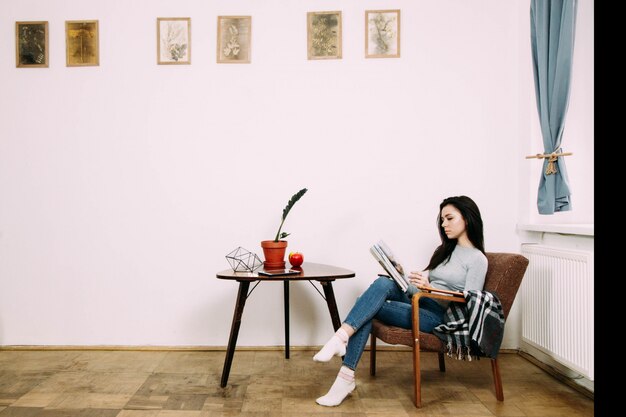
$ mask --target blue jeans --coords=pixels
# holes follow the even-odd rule
[[[343,364],[354,371],[361,357],[370,334],[373,317],[387,324],[408,329],[412,328],[412,308],[410,295],[403,293],[396,283],[388,277],[379,276],[357,300],[343,322],[355,329],[355,333],[349,339]],[[431,333],[436,326],[442,323],[446,309],[433,299],[421,298],[419,306],[419,313],[420,331]]]

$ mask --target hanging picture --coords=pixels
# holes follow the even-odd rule
[[[16,66],[19,68],[41,68],[48,67],[48,21],[35,21],[33,22],[16,22]]]
[[[86,20],[84,21],[65,21],[66,35],[66,66],[99,66],[99,47],[98,20]]]
[[[250,63],[251,55],[251,16],[218,16],[217,31],[217,63]]]
[[[327,12],[307,12],[307,28],[308,60],[325,59],[342,59],[342,11],[329,11]]]
[[[190,32],[191,18],[157,18],[157,64],[191,64],[191,34]]]
[[[365,58],[396,58],[400,57],[400,10],[371,10],[365,12]]]

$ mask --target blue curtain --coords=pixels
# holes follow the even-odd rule
[[[574,40],[577,0],[531,0],[530,16],[531,20],[531,35],[533,66],[536,97],[545,154],[561,153],[562,138],[569,97]],[[537,200],[539,214],[545,214],[571,210],[571,195],[564,157],[543,158],[542,175],[540,181]]]

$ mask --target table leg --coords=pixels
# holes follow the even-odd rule
[[[325,281],[321,282],[322,288],[323,288],[330,315],[334,330],[337,331],[341,325],[341,321],[340,320],[336,302],[332,285],[332,281]]]
[[[284,279],[284,315],[285,337],[285,359],[289,359],[290,355],[289,354],[290,350],[289,343],[289,288],[289,281]]]
[[[220,386],[223,388],[226,387],[234,354],[235,349],[241,322],[241,320],[250,284],[250,281],[239,281],[239,289],[235,308],[233,318],[226,356],[223,369]]]

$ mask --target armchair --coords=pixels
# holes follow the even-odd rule
[[[414,402],[416,407],[421,407],[421,388],[420,351],[438,352],[440,372],[445,372],[445,345],[435,334],[419,332],[419,322],[418,305],[420,297],[438,298],[455,302],[466,302],[462,292],[436,290],[434,291],[420,291],[412,298],[413,317],[411,330],[388,325],[374,319],[371,332],[370,349],[370,375],[375,376],[376,372],[376,344],[377,338],[388,344],[412,346],[413,350],[414,386]],[[529,262],[527,258],[519,254],[507,253],[486,253],[488,260],[488,269],[485,280],[484,289],[497,295],[502,305],[504,317],[507,318]],[[497,358],[490,359],[494,381],[496,397],[500,402],[504,400],[501,378]]]

